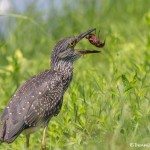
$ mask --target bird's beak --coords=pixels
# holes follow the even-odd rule
[[[83,39],[85,37],[92,32],[96,30],[96,28],[95,28],[88,30],[82,33],[77,36],[77,42],[76,40],[77,43]],[[94,53],[98,53],[101,51],[93,50],[77,50],[76,52],[82,55],[87,54]]]
[[[88,30],[84,32],[77,36],[77,43],[82,39],[92,32],[96,30],[96,28],[94,28],[89,30]]]

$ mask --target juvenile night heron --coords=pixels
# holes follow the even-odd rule
[[[44,127],[42,142],[42,149],[45,150],[46,148],[46,130],[49,122],[52,117],[57,115],[60,111],[63,101],[63,96],[69,85],[72,79],[73,73],[73,62],[83,54],[96,53],[100,51],[92,50],[84,50],[86,51],[78,50],[74,50],[75,45],[82,39],[95,30],[95,28],[82,33],[78,36],[72,36],[65,38],[57,43],[53,50],[51,60],[51,69],[42,72],[32,77],[19,87],[15,94],[11,99],[6,108],[5,108],[1,117],[2,124],[0,128],[0,140],[4,142],[11,143],[19,136],[22,131],[26,131],[27,145],[29,147],[29,137],[30,133],[35,131],[37,128]]]

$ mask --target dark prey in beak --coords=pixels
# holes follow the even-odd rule
[[[84,32],[77,36],[77,43],[81,40],[86,37],[91,33],[97,29],[95,28],[88,30]],[[77,50],[78,53],[84,55],[85,54],[98,53],[101,51],[93,50],[82,50],[84,51],[80,50]]]

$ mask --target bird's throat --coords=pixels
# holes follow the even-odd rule
[[[52,68],[50,68],[56,71],[62,76],[62,80],[64,87],[64,88],[66,91],[68,87],[71,82],[73,75],[73,62],[61,60],[60,61],[56,62],[58,63],[52,64]]]

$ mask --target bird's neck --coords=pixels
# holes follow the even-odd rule
[[[56,63],[52,63],[51,65],[51,69],[55,71],[56,71],[62,75],[62,78],[65,90],[67,89],[72,79],[73,73],[73,62],[61,60]]]

